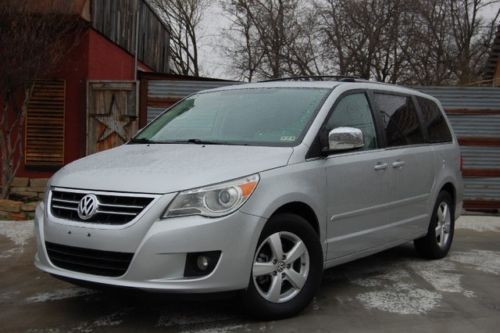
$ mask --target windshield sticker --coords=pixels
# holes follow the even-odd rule
[[[295,141],[296,137],[294,136],[281,136],[280,141],[285,142],[291,142]]]

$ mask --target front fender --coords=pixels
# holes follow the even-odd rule
[[[255,191],[250,198],[241,209],[245,213],[262,217],[267,219],[281,207],[289,203],[298,202],[308,205],[315,213],[319,223],[320,237],[322,245],[326,236],[326,190],[325,171],[320,159],[291,165],[280,168],[262,172],[260,181]]]

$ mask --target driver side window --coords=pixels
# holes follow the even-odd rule
[[[326,126],[328,131],[338,127],[351,127],[360,129],[363,133],[364,141],[365,144],[363,150],[377,149],[376,131],[370,107],[366,95],[363,93],[353,93],[342,98],[335,108],[327,122]]]

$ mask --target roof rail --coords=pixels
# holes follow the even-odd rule
[[[354,76],[329,75],[322,75],[320,76],[297,76],[289,77],[259,81],[260,82],[265,82],[286,81],[330,81],[351,82],[355,82],[361,78]]]

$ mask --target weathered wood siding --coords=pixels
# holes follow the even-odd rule
[[[28,105],[28,109],[25,124],[25,148],[24,161],[26,166],[45,167],[55,167],[64,165],[64,128],[65,106],[65,81],[59,80],[55,81],[37,81],[34,83],[33,92]]]
[[[167,26],[161,22],[156,14],[144,0],[93,0],[91,3],[91,21],[93,28],[100,32],[108,38],[129,52],[134,55],[136,44],[135,40],[136,36],[136,20],[137,10],[139,13],[139,30],[138,59],[151,68],[156,71],[166,73],[169,71],[169,34]]]
[[[124,143],[130,139],[138,131],[137,82],[133,81],[129,82],[125,81],[88,81],[87,142],[87,154],[90,154],[115,147]]]

